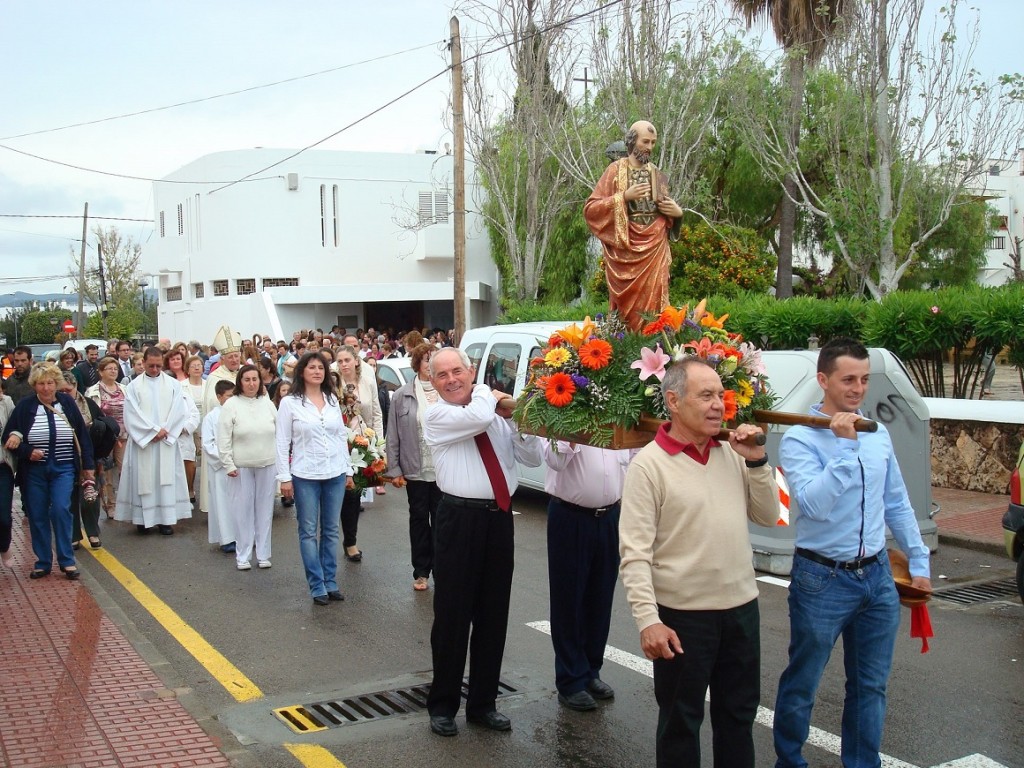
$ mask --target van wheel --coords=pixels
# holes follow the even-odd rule
[[[1023,551],[1017,562],[1016,577],[1016,581],[1018,592],[1023,603],[1024,601],[1024,553]]]

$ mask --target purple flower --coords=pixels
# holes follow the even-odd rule
[[[617,339],[621,340],[624,339],[625,335],[624,333],[620,332],[615,335]]]
[[[604,313],[597,313],[595,316],[596,321],[601,322],[599,321],[603,321],[605,317]]]
[[[590,382],[589,379],[584,376],[577,374],[571,374],[571,378],[576,387],[580,388],[584,388],[588,386]]]

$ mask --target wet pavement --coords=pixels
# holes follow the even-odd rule
[[[70,582],[57,570],[42,579],[30,581],[28,575],[34,563],[27,526],[22,525],[17,511],[13,534],[14,569],[0,572],[0,763],[11,768],[168,768],[231,767],[218,742],[206,733],[177,699],[178,692],[167,689],[144,659],[100,607],[83,581]]]

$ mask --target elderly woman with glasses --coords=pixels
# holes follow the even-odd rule
[[[56,365],[40,364],[32,369],[28,382],[35,394],[24,398],[17,404],[0,437],[6,448],[17,454],[19,485],[25,492],[32,547],[37,560],[29,578],[40,579],[51,573],[53,556],[52,545],[56,545],[58,564],[69,580],[80,578],[72,546],[72,495],[80,470],[84,482],[95,482],[93,452],[87,426],[74,400],[59,390],[65,385],[62,373]]]

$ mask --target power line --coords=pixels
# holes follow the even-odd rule
[[[336,131],[271,164],[215,189],[211,190],[206,194],[213,194],[241,182],[252,180],[254,175],[268,171],[329,140],[380,112],[451,70],[450,65],[391,100]],[[610,2],[590,10],[551,24],[545,27],[529,33],[520,38],[516,38],[493,49],[465,58],[462,63],[498,52],[518,43],[529,40],[536,36],[560,27],[565,26],[621,3],[624,0],[610,0]]]
[[[437,45],[438,40],[430,43],[319,71],[227,92],[152,108],[51,128],[38,130],[4,137],[0,137],[0,141],[5,141],[104,123],[205,102],[299,81],[390,58]]]
[[[82,219],[82,214],[70,215],[51,215],[29,214],[0,214],[0,218],[32,218],[55,219]],[[111,217],[89,216],[89,220],[103,220],[120,221],[143,222],[153,223],[152,219],[129,218],[121,217]]]

